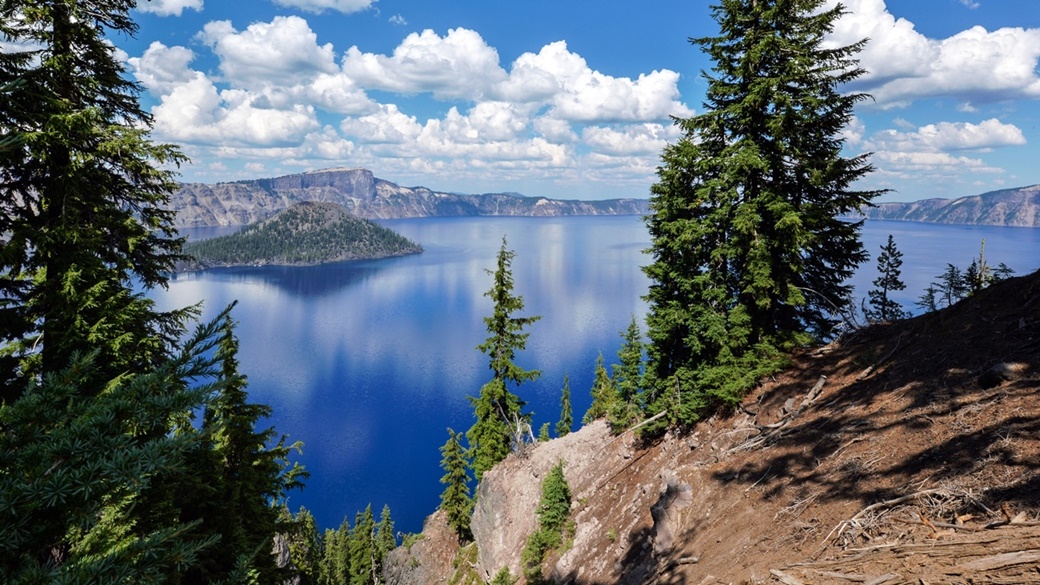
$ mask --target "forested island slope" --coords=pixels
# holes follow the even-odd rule
[[[342,206],[332,203],[300,202],[266,220],[251,224],[233,234],[189,243],[184,251],[195,259],[183,268],[203,268],[217,266],[250,265],[309,265],[357,259],[371,259],[419,253],[423,251],[421,246],[388,229],[367,220],[352,217]]]
[[[861,214],[870,219],[929,222],[934,223],[1029,227],[1040,227],[1040,184],[1032,186],[994,191],[979,195],[950,199],[935,198],[911,202],[878,203],[875,207],[863,209]]]
[[[314,201],[337,203],[356,217],[371,219],[412,218],[417,217],[498,215],[513,216],[617,215],[646,214],[649,201],[641,199],[616,199],[597,201],[558,200],[541,197],[527,197],[512,193],[493,193],[474,195],[439,192],[423,187],[408,188],[374,177],[370,170],[336,168],[273,178],[215,184],[191,183],[181,184],[171,197],[169,206],[177,213],[176,224],[181,227],[242,225],[265,219],[297,202]]]

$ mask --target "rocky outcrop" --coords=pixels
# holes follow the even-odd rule
[[[615,199],[599,201],[558,200],[541,197],[527,197],[510,193],[492,193],[477,195],[437,192],[424,187],[404,187],[376,177],[367,169],[339,169],[316,171],[274,178],[218,184],[184,183],[172,194],[170,205],[177,213],[177,226],[185,227],[242,225],[262,220],[297,202],[316,201],[338,203],[355,216],[367,219],[386,219],[422,217],[495,215],[522,216],[607,215],[646,214],[648,209],[648,201],[636,199]]]
[[[871,219],[929,222],[934,223],[1007,226],[1028,227],[1040,227],[1040,185],[1004,190],[955,199],[927,199],[913,202],[899,203],[879,203],[874,207],[862,210],[862,216]]]
[[[440,510],[426,518],[421,538],[407,547],[403,546],[391,551],[384,562],[384,578],[387,583],[393,585],[427,585],[445,581],[445,576],[453,574],[453,560],[459,547],[458,539],[447,523],[446,515]]]

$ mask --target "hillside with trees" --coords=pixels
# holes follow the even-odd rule
[[[369,221],[353,217],[337,204],[305,202],[297,204],[264,221],[252,224],[233,234],[188,243],[184,252],[192,257],[192,261],[186,263],[185,268],[205,268],[217,266],[256,265],[311,265],[348,260],[373,259],[419,253],[423,251],[421,246],[388,229]]]

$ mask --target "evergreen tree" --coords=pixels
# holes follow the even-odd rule
[[[708,85],[704,114],[678,121],[685,136],[664,150],[658,183],[653,186],[649,226],[652,263],[644,269],[651,281],[648,296],[649,373],[655,382],[653,412],[668,408],[672,421],[692,422],[715,408],[736,403],[761,376],[781,366],[781,348],[808,340],[808,332],[826,336],[832,329],[835,310],[849,305],[850,286],[844,283],[866,256],[858,237],[861,222],[844,222],[838,218],[866,206],[880,192],[852,190],[850,185],[871,170],[865,156],[842,158],[842,129],[850,122],[854,105],[867,96],[840,91],[840,87],[863,74],[854,57],[864,44],[830,48],[823,42],[844,8],[824,9],[825,0],[720,0],[712,9],[722,34],[693,40],[715,63],[711,74],[704,73]]]
[[[350,533],[349,540],[350,564],[350,585],[366,585],[376,582],[377,556],[376,545],[374,536],[375,524],[370,504],[363,512],[359,512],[356,516],[354,526]]]
[[[945,301],[946,306],[951,306],[958,301],[964,298],[969,290],[962,271],[955,265],[948,263],[945,272],[939,276],[940,280],[938,283],[933,283],[941,299]]]
[[[284,504],[281,508],[281,521],[290,529],[285,536],[289,552],[290,571],[300,578],[302,585],[314,585],[318,580],[320,574],[321,548],[321,540],[313,514],[302,505],[295,516],[291,516]]]
[[[915,304],[925,312],[935,312],[938,308],[937,298],[938,290],[935,283],[931,283],[926,289]]]
[[[644,345],[641,332],[634,315],[628,327],[622,334],[623,343],[618,352],[619,362],[613,366],[613,380],[616,391],[616,398],[609,412],[609,420],[615,432],[620,432],[637,420],[643,413],[641,389],[643,384],[643,363]]]
[[[527,583],[535,584],[544,582],[541,565],[546,553],[561,546],[563,537],[563,530],[570,513],[571,497],[570,489],[563,473],[563,465],[562,461],[549,471],[542,483],[542,494],[536,514],[538,528],[529,536],[521,553],[521,562]]]
[[[550,434],[550,422],[545,422],[540,428],[538,439],[539,442],[547,442],[551,439]]]
[[[493,286],[485,295],[493,301],[493,314],[484,320],[490,336],[477,348],[490,358],[489,366],[493,373],[492,380],[483,386],[478,397],[470,399],[474,407],[476,421],[467,434],[473,461],[474,474],[479,482],[485,472],[509,454],[511,444],[520,442],[525,429],[529,430],[529,415],[522,413],[524,402],[508,388],[510,383],[518,388],[521,383],[536,379],[541,373],[535,370],[525,370],[514,362],[516,352],[525,348],[529,334],[522,331],[538,320],[539,316],[519,317],[515,315],[524,309],[523,297],[513,294],[514,283],[510,266],[516,254],[508,249],[505,237],[497,256],[497,269],[487,272],[493,276]]]
[[[394,530],[394,523],[391,516],[391,512],[388,505],[385,504],[381,512],[380,520],[375,528],[375,538],[377,557],[379,561],[379,575],[382,575],[383,560],[397,545],[396,536]]]
[[[878,258],[877,268],[879,275],[873,282],[874,288],[868,292],[870,308],[865,311],[867,320],[878,322],[894,321],[908,317],[909,313],[903,310],[900,304],[890,298],[890,292],[905,290],[905,285],[901,279],[902,254],[896,247],[893,236],[889,233],[887,242],[881,249],[881,253]]]
[[[276,569],[273,555],[269,554],[275,535],[287,532],[291,525],[280,516],[280,507],[290,489],[300,488],[307,473],[297,464],[289,467],[288,458],[291,450],[300,448],[299,443],[287,447],[284,435],[274,446],[267,446],[276,436],[273,427],[262,431],[254,430],[260,419],[270,417],[271,409],[266,405],[249,403],[245,377],[238,371],[238,341],[234,334],[234,323],[230,316],[224,316],[216,356],[220,363],[222,384],[216,396],[204,413],[202,429],[211,439],[217,466],[213,483],[218,487],[214,499],[205,509],[208,528],[221,536],[220,542],[207,552],[206,557],[225,567],[243,557],[254,559],[249,564],[258,570],[261,583],[281,583],[285,578]],[[196,466],[195,470],[204,474],[209,471]],[[210,575],[206,582],[219,576]]]
[[[556,425],[555,430],[557,437],[562,437],[567,435],[572,431],[573,423],[573,417],[570,393],[569,377],[566,373],[561,394],[561,412],[559,420]]]
[[[606,417],[611,410],[616,399],[616,389],[604,365],[604,360],[601,353],[597,359],[593,385],[590,391],[592,401],[589,408],[583,417],[583,423],[588,424],[600,418]]]
[[[446,486],[441,495],[441,502],[440,507],[446,515],[448,524],[462,540],[470,539],[470,521],[473,505],[469,490],[468,463],[465,452],[461,444],[461,433],[455,433],[450,427],[448,431],[449,436],[448,441],[441,448],[442,458],[441,465],[445,472],[440,481]]]
[[[0,99],[0,129],[19,129],[17,146],[0,149],[0,193],[5,203],[0,211],[0,229],[5,241],[0,260],[0,338],[3,342],[0,398],[10,401],[27,389],[26,379],[65,369],[74,355],[95,352],[92,370],[96,378],[82,390],[98,394],[106,381],[126,371],[147,371],[162,359],[181,332],[187,312],[157,312],[152,301],[133,289],[135,281],[146,289],[165,285],[182,247],[173,227],[174,212],[168,208],[169,194],[177,187],[172,173],[161,167],[178,164],[183,158],[173,146],[152,144],[148,137],[151,120],[138,103],[139,86],[129,81],[110,37],[135,34],[137,27],[130,17],[133,2],[111,0],[41,3],[29,0],[11,0],[0,9],[0,37],[8,43],[0,55]]]

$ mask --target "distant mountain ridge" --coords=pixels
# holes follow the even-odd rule
[[[862,210],[862,216],[871,219],[929,222],[934,223],[1031,227],[1040,227],[1040,184],[1026,187],[1007,189],[954,199],[927,199],[913,202],[897,203],[878,203],[875,207]]]
[[[649,201],[638,199],[616,199],[597,201],[560,200],[541,197],[527,197],[511,193],[491,193],[475,195],[439,192],[423,187],[404,187],[376,177],[367,169],[335,168],[278,177],[216,184],[184,183],[172,194],[170,206],[177,213],[176,226],[184,227],[241,225],[263,220],[295,203],[307,201],[338,203],[354,216],[367,219],[387,219],[444,216],[477,216],[484,215],[517,216],[612,215],[647,214]]]

